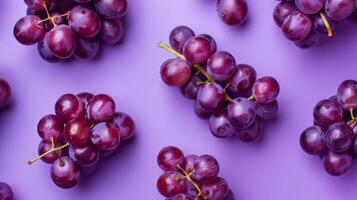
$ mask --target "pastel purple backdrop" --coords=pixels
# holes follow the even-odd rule
[[[15,192],[16,200],[42,199],[61,200],[65,199],[106,200],[116,199],[131,200],[156,200],[163,199],[156,190],[156,178],[162,173],[156,163],[156,155],[161,148],[167,145],[175,145],[181,148],[185,153],[210,154],[217,158],[221,166],[221,175],[227,180],[239,200],[272,200],[283,199],[298,200],[305,199],[326,200],[355,199],[357,192],[357,165],[342,177],[330,177],[323,169],[319,158],[306,155],[300,148],[298,141],[300,133],[304,128],[312,124],[312,110],[315,103],[334,94],[340,82],[346,79],[357,78],[357,25],[343,23],[334,37],[310,50],[300,50],[285,38],[272,20],[272,13],[277,1],[249,1],[249,19],[247,25],[240,27],[228,27],[219,20],[215,10],[215,0],[179,0],[130,0],[130,7],[125,26],[126,36],[122,44],[114,47],[103,47],[98,59],[89,62],[76,60],[70,63],[54,64],[47,63],[39,57],[35,46],[27,47],[20,44],[15,40],[12,33],[15,22],[25,14],[26,7],[22,0],[0,1],[0,34],[1,42],[0,65],[0,77],[8,80],[13,88],[13,104],[12,108],[0,114],[0,180],[11,184]],[[231,52],[239,63],[247,63],[253,65],[260,76],[269,75],[276,77],[282,86],[279,101],[281,105],[278,120],[266,123],[263,141],[252,144],[245,144],[233,138],[229,140],[222,140],[214,138],[209,131],[207,122],[198,119],[193,112],[192,102],[182,97],[177,89],[168,87],[161,82],[159,69],[163,61],[173,56],[155,46],[161,40],[167,42],[169,33],[173,27],[184,24],[192,27],[196,33],[209,33],[217,40],[219,49]],[[36,155],[39,138],[36,132],[37,122],[44,114],[53,113],[55,100],[64,93],[76,93],[82,91],[110,94],[116,99],[118,110],[126,112],[133,116],[137,125],[137,137],[135,141],[123,147],[118,154],[102,162],[94,175],[82,179],[79,185],[73,189],[63,190],[55,186],[49,176],[49,165],[39,162],[29,167],[26,161]]]

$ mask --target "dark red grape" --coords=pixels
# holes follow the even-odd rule
[[[212,54],[212,49],[210,41],[204,37],[200,36],[196,36],[191,38],[187,40],[183,48],[183,53],[187,61],[192,64],[197,64],[202,63],[207,61]]]
[[[172,197],[180,193],[185,193],[186,191],[186,179],[178,172],[172,171],[168,171],[170,172],[165,172],[165,173],[161,175],[157,181],[157,188],[160,193],[161,194],[166,197]]]
[[[206,111],[209,112],[213,112],[217,111],[222,107],[225,100],[225,93],[223,89],[219,84],[215,83],[209,83],[202,86],[201,86],[197,94],[197,98],[196,101],[198,105]]]
[[[215,136],[219,138],[226,138],[231,136],[235,134],[236,132],[235,128],[233,126],[228,118],[227,110],[225,109],[223,109],[219,111],[214,113],[210,118],[209,121],[209,126],[211,133]]]
[[[225,200],[225,199],[228,195],[230,190],[228,184],[223,178],[218,177],[212,181],[208,182],[204,182],[201,186],[201,190],[205,197],[210,200]]]
[[[186,156],[185,157],[185,164],[186,162],[184,169],[186,170],[184,171],[191,172],[192,172],[194,168],[194,166],[195,160],[199,157],[195,155],[188,155]]]
[[[0,182],[0,199],[3,200],[13,200],[14,198],[13,192],[10,186],[7,184],[3,182]]]
[[[329,149],[334,152],[342,152],[346,151],[350,148],[353,143],[354,139],[354,134],[352,128],[348,125],[344,123],[335,123],[329,127],[325,134],[325,142]]]
[[[326,26],[324,21],[321,16],[321,14],[315,14],[317,15],[313,15],[312,18],[313,28],[314,32],[319,33],[324,35],[328,35],[328,31],[327,26]],[[337,26],[337,22],[336,22],[332,20],[327,16],[325,14],[325,17],[329,25],[332,32],[333,34],[335,31]]]
[[[68,17],[68,24],[75,33],[79,36],[85,38],[91,38],[97,35],[101,29],[101,22],[100,18],[97,13],[90,9],[80,5],[75,7],[74,7],[71,11]]]
[[[84,107],[83,103],[76,95],[70,94],[65,94],[58,99],[56,103],[55,108],[56,115],[62,119],[64,121],[69,121],[73,119],[83,119],[84,117]]]
[[[102,28],[100,33],[100,37],[103,41],[105,43],[109,45],[117,44],[123,37],[124,35],[124,29],[121,20],[117,19],[109,20],[111,19],[103,19],[102,22]]]
[[[77,97],[79,97],[79,99],[83,102],[85,109],[86,109],[90,101],[93,99],[94,95],[91,93],[87,92],[83,92],[78,94],[77,93]]]
[[[92,129],[91,141],[99,150],[108,151],[116,149],[119,145],[120,141],[120,137],[119,132],[117,126],[111,123],[107,122],[102,122],[100,123],[95,125]]]
[[[281,27],[283,22],[285,18],[297,10],[295,4],[290,2],[283,1],[277,5],[274,10],[273,17],[274,20],[276,24],[280,27]]]
[[[57,57],[64,59],[71,57],[74,53],[76,48],[76,36],[75,34],[69,26],[65,25],[59,25],[55,27],[48,33],[47,41],[48,45],[48,46],[52,53]]]
[[[176,59],[170,59],[166,61],[162,64],[160,72],[162,80],[168,85],[171,86],[178,86],[178,87],[182,86],[190,80],[191,76],[191,65],[185,61],[179,58],[174,58]]]
[[[197,158],[194,163],[194,173],[192,174],[192,178],[197,181],[202,183],[214,180],[218,175],[220,170],[220,167],[216,159],[213,157],[209,155],[202,155]]]
[[[231,78],[236,69],[235,66],[236,65],[234,57],[229,53],[224,51],[220,51],[222,52],[217,52],[215,53],[208,59],[207,64],[207,71],[210,76],[217,81],[226,81]]]
[[[328,126],[334,124],[334,123],[343,121],[343,115],[344,113],[342,108],[339,103],[336,102],[332,100],[326,99],[322,100],[316,104],[313,114],[314,114],[314,120],[319,124],[323,126]]]
[[[203,81],[198,77],[196,76],[191,76],[191,79],[182,86],[180,87],[180,91],[183,96],[190,99],[195,99],[197,95],[199,88],[199,82]]]
[[[236,66],[235,72],[230,80],[229,90],[235,93],[242,94],[247,92],[252,89],[257,77],[255,69],[249,65],[245,64],[240,64]]]
[[[296,11],[285,18],[282,25],[282,30],[285,36],[290,40],[295,42],[300,41],[306,38],[309,34],[312,28],[312,22],[309,16],[297,11]]]
[[[245,0],[218,0],[217,2],[216,9],[217,13],[222,21],[225,23],[229,25],[238,25],[242,24],[246,21],[248,13],[248,6]]]
[[[217,44],[214,38],[211,36],[207,34],[201,34],[197,36],[202,37],[203,37],[210,41],[211,49],[212,53],[216,52],[217,50]]]
[[[78,38],[77,41],[77,43],[74,55],[78,58],[82,59],[86,59],[89,60],[94,58],[97,54],[99,50],[99,40],[96,38],[84,39],[86,38]]]
[[[25,45],[31,45],[41,41],[43,38],[45,34],[45,30],[43,26],[40,22],[41,19],[37,16],[31,15],[27,15],[29,16],[22,17],[15,25],[13,33],[18,42]]]
[[[256,106],[256,111],[257,115],[261,117],[262,119],[266,120],[270,120],[275,118],[278,112],[279,106],[279,104],[277,100],[274,101],[268,104],[263,104],[257,103]]]
[[[231,103],[229,103],[227,107],[229,121],[230,120],[234,126],[240,129],[243,129],[249,127],[256,119],[256,114],[255,103],[245,98],[236,98],[238,99],[234,99]]]
[[[356,8],[356,4],[355,0],[326,0],[325,9],[327,16],[333,20],[337,21],[341,21],[347,18]]]
[[[54,55],[51,51],[48,46],[48,42],[47,37],[48,37],[48,33],[46,33],[43,39],[39,42],[38,43],[38,51],[41,57],[45,60],[49,62],[58,62],[60,59]]]
[[[164,148],[159,152],[157,159],[157,162],[160,168],[164,170],[165,171],[180,171],[180,168],[177,167],[185,168],[185,158],[183,152],[178,148],[173,146],[169,146]]]
[[[5,79],[0,79],[0,108],[6,107],[10,102],[11,90],[11,88],[7,81],[3,80]]]
[[[169,38],[170,44],[172,48],[181,53],[183,52],[183,47],[186,41],[191,38],[195,36],[195,34],[189,27],[185,26],[176,26],[171,32]]]
[[[272,102],[275,101],[280,91],[280,87],[278,82],[272,77],[266,76],[268,77],[263,77],[259,79],[254,83],[253,88],[253,95],[255,99],[258,103],[267,104]]]
[[[99,159],[99,152],[98,150],[93,144],[89,143],[85,146],[81,147],[76,147],[71,145],[69,148],[69,155],[72,160],[78,165],[83,166],[92,166],[96,164]]]
[[[121,112],[116,112],[114,115],[113,122],[118,128],[121,141],[123,141],[128,140],[133,138],[135,133],[135,125],[134,121],[128,114]]]
[[[323,131],[320,127],[316,126],[313,126],[308,128],[303,131],[300,137],[300,145],[304,151],[308,154],[315,155],[319,155],[325,152],[327,148],[326,149],[326,145],[323,139]]]
[[[114,19],[119,18],[123,16],[127,13],[128,7],[128,1],[126,0],[95,0],[93,1],[97,12],[102,15],[106,18],[110,19]]]
[[[338,89],[337,95],[342,105],[346,110],[353,109],[357,109],[357,81],[353,80],[347,80],[343,82],[342,82]]]
[[[55,151],[53,152],[48,154],[42,157],[41,160],[46,163],[51,164],[55,162],[60,156],[60,152],[59,151]],[[42,141],[41,141],[38,147],[38,154],[41,155],[47,152],[52,149],[52,144],[48,142]],[[61,146],[61,143],[57,142],[54,142],[54,147],[58,147]]]
[[[75,164],[69,157],[65,156],[60,158],[59,158],[52,164],[51,171],[51,177],[55,184],[60,187],[65,189],[73,187],[78,183],[80,176],[80,172],[78,168]]]
[[[295,4],[298,9],[305,14],[313,14],[317,13],[323,8],[325,4],[325,0],[295,0]]]
[[[255,121],[249,126],[247,128],[241,129],[237,129],[237,135],[239,139],[245,142],[252,142],[258,140],[262,133],[263,129],[263,125],[262,120],[260,117],[256,117]]]
[[[89,125],[87,121],[81,120],[73,120],[68,122],[67,122],[65,127],[64,136],[65,140],[70,144],[79,147],[86,145],[89,142],[91,133]]]
[[[353,163],[353,156],[346,152],[342,153],[336,153],[329,151],[323,156],[323,164],[325,169],[330,175],[337,176],[344,174],[348,169],[350,169]]]
[[[89,120],[93,122],[108,122],[112,120],[114,116],[116,107],[114,100],[109,95],[103,94],[98,94],[100,95],[95,95],[89,103],[88,105],[87,112]]]
[[[64,124],[60,118],[55,115],[46,115],[40,120],[37,127],[38,133],[41,138],[48,143],[51,143],[51,138],[53,138],[53,140],[57,142],[62,141],[63,137]]]
[[[51,5],[52,1],[53,0],[24,0],[27,5],[32,9],[36,11],[42,11],[46,8],[44,6],[48,7],[47,8]]]

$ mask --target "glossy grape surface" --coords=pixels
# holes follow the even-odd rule
[[[246,1],[244,0],[218,0],[217,3],[216,7],[217,13],[222,21],[228,25],[238,25],[242,24],[246,21],[248,13],[248,6]]]

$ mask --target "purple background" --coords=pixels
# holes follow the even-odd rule
[[[25,14],[26,7],[22,0],[0,1],[0,34],[1,42],[0,65],[0,77],[8,80],[13,88],[14,103],[12,108],[2,113],[0,121],[0,151],[1,155],[0,172],[0,180],[10,183],[14,189],[17,200],[38,199],[62,200],[67,199],[105,200],[114,199],[134,200],[143,199],[154,200],[163,199],[156,190],[156,180],[161,172],[156,163],[156,155],[161,148],[167,145],[178,145],[185,153],[210,154],[216,157],[221,165],[221,176],[226,178],[238,199],[255,200],[300,199],[316,199],[327,200],[354,199],[357,194],[357,166],[353,167],[347,174],[341,177],[331,177],[323,170],[321,161],[316,157],[311,157],[303,153],[298,144],[298,139],[301,131],[312,123],[312,110],[315,103],[334,94],[340,82],[349,78],[356,78],[357,26],[347,23],[342,25],[335,37],[310,50],[301,50],[285,39],[272,20],[272,11],[277,2],[273,1],[249,1],[249,22],[244,27],[228,27],[219,20],[215,11],[215,1],[199,0],[182,0],[178,1],[166,0],[131,0],[129,13],[126,19],[126,39],[121,45],[103,48],[99,59],[89,62],[76,60],[66,64],[48,64],[39,57],[35,46],[27,47],[17,43],[12,34],[13,24]],[[182,97],[177,89],[168,87],[162,83],[159,74],[159,69],[163,61],[173,56],[155,46],[159,40],[168,41],[168,35],[172,28],[183,23],[193,28],[196,33],[209,33],[217,40],[219,49],[231,52],[239,63],[249,63],[255,67],[259,76],[270,75],[276,77],[281,85],[281,94],[279,100],[281,107],[278,120],[266,123],[263,141],[252,144],[246,144],[234,139],[220,140],[213,137],[209,132],[207,122],[200,120],[194,115],[191,101]],[[56,187],[49,176],[49,165],[39,162],[30,167],[26,161],[36,155],[39,138],[36,132],[37,122],[44,114],[53,113],[55,100],[61,95],[68,92],[76,93],[81,91],[102,92],[112,95],[117,103],[118,110],[126,112],[135,118],[137,126],[137,139],[129,145],[124,146],[118,154],[102,162],[94,175],[83,179],[75,189],[63,190]]]

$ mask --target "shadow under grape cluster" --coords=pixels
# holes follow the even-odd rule
[[[286,38],[294,42],[299,48],[309,48],[315,45],[321,36],[333,36],[336,30],[337,24],[347,19],[348,19],[352,22],[357,23],[357,2],[354,0],[279,0],[281,1],[276,7],[273,14],[273,17],[277,25],[282,28],[282,31]]]
[[[262,132],[263,120],[273,119],[276,115],[278,111],[278,103],[276,99],[280,91],[280,87],[277,81],[272,77],[268,76],[257,79],[256,70],[248,64],[236,64],[234,57],[230,53],[223,51],[217,51],[216,41],[210,36],[206,34],[195,36],[194,32],[189,28],[185,26],[178,26],[171,31],[170,36],[170,43],[172,48],[161,42],[159,46],[167,50],[177,57],[164,62],[161,68],[161,75],[162,79],[167,85],[179,87],[183,96],[190,99],[195,99],[194,110],[197,116],[203,119],[209,119],[209,127],[214,136],[221,138],[227,138],[235,135],[245,142],[250,142],[258,139]]]
[[[111,45],[118,43],[124,35],[123,25],[120,18],[126,15],[128,7],[128,0],[115,0],[111,1],[99,0],[91,1],[93,0],[24,0],[28,7],[27,12],[27,16],[23,17],[15,24],[14,31],[15,38],[21,43],[25,45],[32,45],[37,43],[38,47],[38,51],[42,58],[50,62],[57,62],[61,60],[66,60],[74,56],[81,59],[93,59],[98,53],[100,46],[100,40],[106,44]]]
[[[304,130],[300,137],[300,145],[305,152],[312,155],[317,155],[322,158],[324,169],[330,174],[334,176],[342,175],[352,166],[357,152],[357,142],[356,138],[357,130],[357,81],[353,80],[345,80],[339,87],[336,95],[318,102],[315,107],[313,112],[314,120],[314,125]]]
[[[58,99],[55,105],[55,114],[46,115],[38,122],[38,133],[42,140],[39,145],[38,150],[39,156],[29,161],[29,165],[40,159],[46,163],[51,164],[51,175],[52,179],[56,185],[62,188],[70,188],[76,186],[82,174],[90,174],[95,168],[100,158],[108,156],[116,152],[120,143],[125,142],[133,138],[135,129],[135,125],[133,119],[127,114],[120,112],[116,112],[116,106],[114,100],[109,96],[105,94],[94,95],[90,93],[81,93],[77,95],[71,94],[65,94]]]

